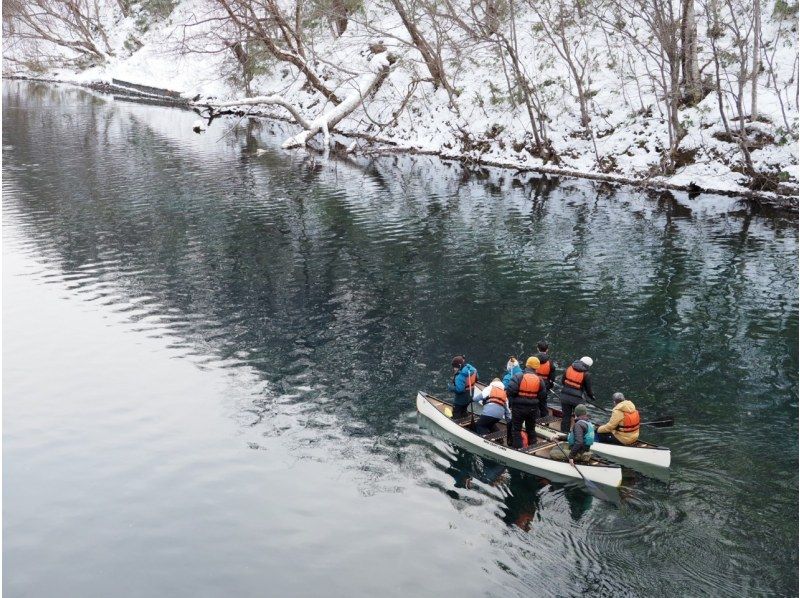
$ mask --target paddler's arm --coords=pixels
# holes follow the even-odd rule
[[[585,428],[576,421],[573,428],[574,443],[569,454],[570,461],[573,459],[580,453],[588,448],[584,445],[584,432]]]
[[[473,402],[481,402],[488,398],[491,392],[491,385],[486,385],[481,392],[476,387],[473,397]]]
[[[614,431],[618,427],[619,423],[623,420],[624,416],[620,409],[614,409],[611,414],[609,421],[605,424],[598,427],[596,431],[599,433],[610,433]]]
[[[584,387],[584,391],[586,395],[592,402],[596,401],[592,388],[592,383],[591,376],[588,372],[585,374]]]
[[[540,377],[541,382],[539,391],[537,395],[537,400],[542,401],[546,401],[547,397],[547,391],[548,393],[546,381]]]

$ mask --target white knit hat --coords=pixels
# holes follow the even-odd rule
[[[593,366],[593,360],[591,357],[585,356],[579,360],[589,367]]]

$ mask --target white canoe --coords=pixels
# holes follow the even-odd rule
[[[522,471],[560,482],[577,480],[582,481],[581,475],[594,483],[612,487],[620,486],[622,473],[619,465],[594,460],[587,464],[577,464],[573,466],[567,462],[550,459],[548,454],[554,443],[541,441],[537,446],[519,450],[503,445],[504,438],[492,440],[480,436],[446,415],[444,411],[448,408],[449,404],[423,392],[418,392],[416,402],[418,412],[437,426],[454,443],[469,451]]]
[[[598,442],[593,443],[590,452],[635,468],[640,464],[657,468],[669,468],[671,463],[671,453],[670,449],[639,440],[635,445],[627,446]],[[549,411],[550,416],[541,425],[537,419],[536,434],[548,440],[565,439],[566,435],[560,433],[560,420],[563,413],[557,408],[550,406]],[[482,389],[485,385],[479,381],[475,387]],[[648,473],[653,474],[653,471],[648,470]]]
[[[636,444],[628,446],[598,442],[594,442],[591,447],[591,452],[613,460],[633,465],[640,464],[661,468],[669,468],[671,461],[671,452],[669,448],[659,446],[640,440]],[[562,439],[566,436],[560,432],[560,422],[561,412],[550,407],[550,411],[557,420],[541,424],[537,420],[536,431],[537,435],[548,440]]]

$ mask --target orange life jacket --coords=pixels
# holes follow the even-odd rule
[[[564,385],[580,390],[582,387],[585,376],[585,372],[580,372],[574,369],[573,366],[570,366],[566,369],[564,381]]]
[[[549,359],[548,361],[541,363],[539,367],[537,368],[536,373],[546,379],[550,375],[552,368],[552,363]]]
[[[616,428],[621,432],[629,433],[639,430],[640,426],[640,415],[637,409],[630,413],[625,413],[622,423]]]
[[[475,372],[471,372],[467,377],[466,383],[466,387],[469,389],[470,395],[472,394],[472,390],[477,381],[477,373]]]
[[[502,406],[506,405],[507,401],[507,395],[504,389],[493,386],[491,386],[489,396],[485,401],[489,403],[494,403]]]
[[[529,372],[524,374],[523,374],[519,387],[518,396],[525,398],[536,398],[540,392],[541,386],[541,380],[538,375]]]

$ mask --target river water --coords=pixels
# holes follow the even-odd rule
[[[282,151],[276,123],[220,120],[201,136],[191,132],[194,113],[126,102],[74,88],[5,81],[3,87],[3,589],[7,596],[111,596],[330,595],[444,596],[699,595],[793,596],[798,585],[798,219],[705,195],[693,200],[567,180],[513,179],[508,171],[472,170],[422,157],[336,159]],[[419,425],[413,401],[418,388],[444,395],[451,355],[464,351],[485,380],[501,371],[508,354],[526,355],[545,336],[559,365],[587,353],[594,358],[594,389],[605,404],[616,389],[631,396],[645,415],[675,414],[678,424],[643,436],[673,449],[668,482],[627,471],[620,506],[598,500],[581,489],[510,471],[454,448]]]

